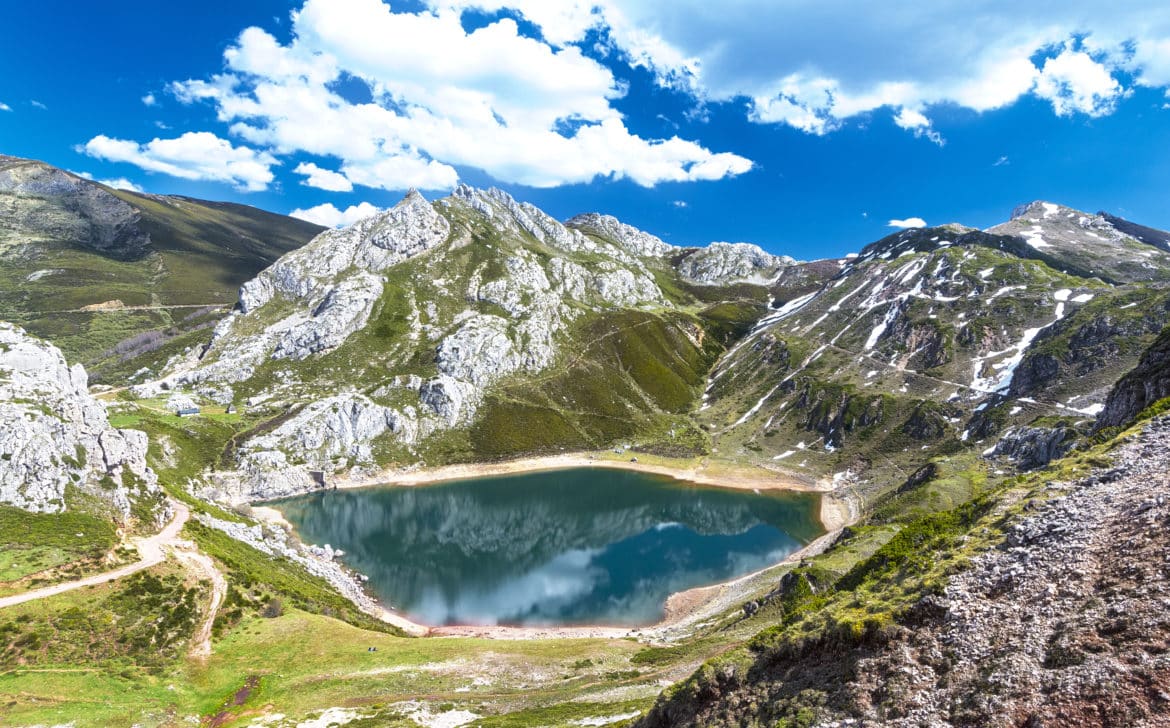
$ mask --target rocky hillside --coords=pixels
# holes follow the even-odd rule
[[[162,497],[156,476],[146,464],[147,436],[141,431],[111,428],[104,407],[89,395],[85,369],[79,365],[69,366],[57,348],[34,338],[10,324],[0,323],[0,502],[35,512],[60,512],[83,500],[101,502],[118,520],[127,521],[132,515],[151,524],[163,518]]]
[[[241,205],[137,193],[112,189],[40,162],[0,155],[0,288],[7,292],[0,304],[0,320],[13,321],[61,346],[71,358],[88,362],[113,359],[125,353],[139,353],[168,329],[189,330],[215,319],[200,309],[235,303],[238,286],[287,251],[299,247],[322,229],[317,225]],[[130,340],[117,352],[109,351],[131,338],[156,331],[161,333],[150,341]]]
[[[242,478],[243,493],[273,495],[312,488],[309,470],[339,471],[430,462],[492,458],[533,452],[604,447],[628,437],[687,454],[705,451],[705,437],[688,418],[707,372],[729,339],[766,309],[766,286],[793,263],[746,244],[717,244],[701,249],[680,249],[604,215],[580,216],[566,225],[502,192],[464,187],[433,204],[414,191],[392,209],[342,230],[325,232],[242,285],[238,310],[217,326],[210,345],[171,363],[163,378],[134,388],[137,395],[149,397],[167,389],[186,389],[206,399],[283,413],[262,430],[237,442],[232,456]]]
[[[1137,366],[1120,379],[1107,400],[1103,410],[1095,423],[1097,429],[1122,426],[1147,408],[1170,395],[1170,327],[1163,330],[1151,346],[1143,353]]]
[[[983,232],[957,225],[903,231],[872,244],[844,262],[823,285],[788,291],[720,361],[709,378],[698,419],[712,434],[717,451],[725,457],[769,460],[809,477],[866,473],[871,480],[901,483],[923,466],[968,450],[1034,468],[1065,452],[1105,406],[1105,398],[1120,373],[1132,367],[1165,323],[1170,297],[1162,267],[1169,258],[1158,246],[1129,236],[1108,220],[1044,202],[1017,209],[1012,221]],[[963,499],[972,493],[968,490],[941,496]]]
[[[998,493],[949,519],[911,526],[921,562],[906,554],[896,559],[898,537],[817,597],[789,589],[788,606],[779,624],[734,658],[712,661],[690,680],[668,691],[639,726],[1031,726],[1064,725],[1162,726],[1170,709],[1170,625],[1165,616],[1170,577],[1165,558],[1170,542],[1170,420],[1163,417],[1121,443],[1082,478],[1038,478],[1026,485]],[[836,629],[802,641],[788,637],[802,618],[800,602],[826,613],[850,598],[869,618],[854,629]],[[865,572],[912,581],[925,572],[917,597],[885,620],[883,599],[897,598],[889,582],[863,589]]]
[[[957,225],[909,230],[881,239],[844,260],[799,263],[742,243],[680,249],[608,216],[584,214],[563,224],[502,192],[463,187],[433,204],[413,192],[392,209],[340,231],[327,231],[242,285],[237,310],[217,326],[209,346],[190,349],[134,392],[147,397],[176,389],[225,405],[248,408],[263,423],[233,440],[218,487],[242,498],[298,492],[313,487],[313,470],[337,473],[629,444],[661,454],[698,455],[758,464],[810,481],[830,477],[890,491],[893,485],[938,480],[939,488],[917,489],[926,509],[958,503],[974,494],[984,466],[953,456],[968,453],[1029,470],[1060,456],[1089,431],[1119,373],[1131,367],[1161,329],[1170,306],[1170,290],[1156,275],[1166,258],[1156,232],[1124,221],[1040,202],[1019,208],[1009,222],[985,232]]]

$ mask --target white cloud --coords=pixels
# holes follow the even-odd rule
[[[85,171],[77,171],[69,170],[70,173],[87,180],[94,181],[109,187],[137,192],[145,192],[142,188],[125,177],[96,180],[93,174]]]
[[[678,208],[687,208],[689,205],[689,203],[683,200],[672,200],[672,205]]]
[[[155,106],[157,103],[157,99],[153,93],[148,93],[141,98],[142,103],[146,106]]]
[[[912,217],[904,219],[892,219],[888,221],[888,227],[903,229],[926,227],[926,223],[921,217]]]
[[[894,123],[901,128],[912,131],[916,136],[928,138],[932,142],[939,146],[945,146],[945,141],[939,133],[933,129],[931,121],[919,110],[903,107],[894,118]]]
[[[547,38],[561,44],[582,40],[590,29],[604,26],[616,47],[637,63],[653,69],[662,82],[692,89],[703,103],[747,99],[750,118],[761,123],[783,123],[813,134],[829,133],[851,118],[885,108],[905,121],[907,109],[929,120],[932,106],[948,104],[981,112],[1008,106],[1029,93],[1050,100],[1058,114],[1106,114],[1124,94],[1123,72],[1136,84],[1158,88],[1170,87],[1170,5],[1147,0],[1103,5],[1097,0],[1069,0],[1059,3],[1022,3],[1011,0],[988,0],[975,4],[954,0],[938,0],[928,8],[890,8],[889,4],[834,0],[777,3],[772,0],[740,0],[734,3],[711,3],[706,0],[567,0],[558,4],[534,0],[429,0],[434,8],[515,8],[541,28]],[[926,123],[902,126],[937,143],[942,140]],[[1088,55],[1069,47],[1082,44]]]
[[[378,0],[308,0],[293,16],[293,40],[286,46],[258,27],[246,29],[225,53],[225,72],[212,78],[174,83],[171,91],[184,103],[209,101],[234,135],[278,154],[306,153],[339,159],[339,171],[350,183],[396,190],[411,186],[427,189],[449,188],[458,181],[457,166],[476,167],[501,181],[543,187],[586,182],[599,178],[627,178],[647,187],[662,182],[718,179],[748,172],[752,161],[732,153],[710,151],[697,142],[680,138],[646,139],[631,132],[612,103],[626,91],[608,68],[564,41],[594,14],[583,3],[576,6],[577,17],[558,25],[564,7],[545,12],[546,37],[558,46],[524,36],[512,18],[503,18],[467,33],[456,10],[395,12]],[[332,84],[344,75],[364,81],[374,101],[356,103],[339,95]],[[541,13],[538,4],[531,3],[530,12]]]
[[[5,103],[1,102],[0,103],[0,111],[12,111],[11,107]]]
[[[357,221],[376,214],[380,209],[367,202],[362,203],[340,210],[331,203],[325,203],[306,209],[296,209],[290,212],[290,216],[318,224],[327,227],[341,227],[349,225]]]
[[[1099,117],[1113,112],[1117,102],[1125,93],[1118,81],[1112,77],[1110,69],[1085,52],[1066,47],[1058,56],[1046,60],[1036,81],[1035,94],[1050,101],[1056,114],[1064,117],[1076,112]]]
[[[48,107],[43,103],[38,100],[33,99],[29,102],[31,106],[43,110],[47,110]]]
[[[140,193],[144,191],[142,187],[124,177],[119,178],[96,180],[99,183],[115,189],[126,190]]]
[[[1009,157],[1005,155],[1002,155],[991,165],[997,167],[1010,165],[1010,161]]]
[[[274,176],[270,168],[278,163],[270,154],[242,146],[237,147],[209,132],[188,132],[174,139],[155,139],[145,144],[98,135],[78,150],[93,157],[109,161],[131,163],[146,171],[163,173],[183,179],[228,182],[240,190],[255,191],[266,189]]]
[[[334,171],[322,168],[313,163],[301,163],[294,169],[294,173],[306,176],[302,184],[324,190],[338,192],[348,192],[353,190],[353,183],[344,175]]]

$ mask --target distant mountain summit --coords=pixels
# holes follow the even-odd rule
[[[50,338],[73,358],[94,363],[121,341],[146,332],[190,328],[200,322],[182,322],[200,306],[232,305],[239,285],[287,251],[301,246],[323,228],[307,222],[242,205],[116,190],[38,161],[0,155],[0,288],[8,293],[0,299],[0,319],[17,322],[33,333]],[[191,306],[187,310],[167,306]]]
[[[1163,280],[1170,271],[1170,249],[1166,245],[1167,234],[1103,214],[1094,215],[1049,202],[1036,201],[1016,208],[1008,222],[989,228],[988,233],[1017,237],[1024,240],[1030,250],[1024,255],[1032,255],[1052,265],[1086,277],[1097,277],[1110,283]]]

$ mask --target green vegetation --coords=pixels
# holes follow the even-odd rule
[[[517,378],[497,386],[470,432],[470,457],[495,458],[563,450],[602,449],[623,441],[632,442],[638,449],[685,457],[705,452],[708,445],[705,434],[684,414],[692,408],[710,367],[722,347],[712,342],[696,343],[703,330],[692,318],[677,314],[622,311],[588,319],[572,329],[562,362],[535,378]]]
[[[270,605],[275,595],[281,595],[292,607],[313,613],[336,617],[369,630],[395,632],[393,628],[365,614],[322,579],[311,575],[300,566],[283,558],[268,556],[220,531],[190,520],[183,530],[206,553],[212,556],[224,566],[237,596],[224,614],[227,621],[238,620],[249,607],[257,611]],[[233,610],[238,607],[241,611],[233,617]]]
[[[68,564],[67,572],[76,573],[101,561],[116,543],[115,529],[107,517],[73,509],[60,513],[33,513],[7,505],[0,505],[0,591],[5,582],[11,582]],[[29,586],[34,586],[38,583],[34,578]]]
[[[7,609],[0,616],[0,623],[0,662],[11,665],[31,666],[71,664],[101,664],[129,668],[132,675],[138,669],[156,670],[177,660],[196,623],[202,598],[199,589],[185,585],[181,576],[163,568],[135,574],[117,583],[116,588],[100,595],[70,594],[63,609],[49,610],[41,603],[31,602]]]
[[[189,330],[192,324],[182,320],[195,309],[153,308],[149,310],[81,312],[84,307],[118,301],[124,306],[232,305],[239,286],[281,255],[305,243],[323,229],[311,223],[242,205],[202,201],[179,197],[158,197],[109,189],[110,199],[120,198],[141,212],[136,228],[150,238],[147,248],[101,250],[90,246],[90,221],[65,197],[3,196],[38,220],[41,227],[0,229],[0,241],[11,238],[33,254],[9,255],[0,271],[0,289],[8,292],[0,303],[0,320],[12,321],[58,345],[70,361],[96,365],[115,346],[150,331]]]

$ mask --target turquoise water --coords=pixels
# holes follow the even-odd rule
[[[759,493],[702,487],[653,475],[602,468],[580,468],[458,481],[422,487],[387,486],[316,493],[274,503],[305,541],[344,549],[343,562],[370,577],[369,587],[387,605],[425,624],[584,624],[645,625],[661,619],[665,600],[671,593],[732,578],[775,563],[824,532],[818,519],[819,495],[804,493]]]

